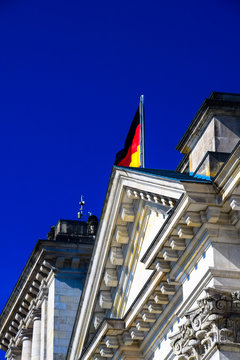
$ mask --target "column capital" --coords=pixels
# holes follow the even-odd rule
[[[34,323],[35,320],[40,320],[41,318],[41,309],[36,309],[36,308],[32,310],[31,317]]]
[[[44,300],[47,300],[48,294],[49,289],[45,282],[41,285],[45,285],[44,286],[40,286],[39,292],[36,301],[37,299],[38,306],[40,306]]]

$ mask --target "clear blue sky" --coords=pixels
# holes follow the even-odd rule
[[[138,105],[140,95],[145,94],[146,114],[146,166],[154,168],[175,169],[180,159],[175,147],[204,99],[213,91],[240,92],[240,6],[238,0],[164,1],[159,0],[137,1],[113,1],[49,0],[33,1],[1,0],[0,5],[0,108],[1,130],[0,136],[1,166],[0,188],[1,194],[1,254],[0,269],[1,273],[0,306],[2,310],[38,238],[44,238],[52,225],[56,224],[59,218],[75,219],[81,193],[85,196],[86,210],[100,215],[111,170],[116,152],[122,148],[126,134]]]

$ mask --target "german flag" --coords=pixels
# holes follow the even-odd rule
[[[116,154],[116,157],[114,165],[120,166],[131,167],[139,167],[141,166],[140,155],[140,150],[141,128],[139,108],[139,106],[138,109],[135,115],[129,130],[125,143],[124,148]]]

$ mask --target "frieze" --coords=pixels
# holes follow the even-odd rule
[[[169,337],[171,341],[171,345],[178,360],[201,360],[212,347],[216,344],[240,344],[240,292],[222,292],[215,289],[209,288],[205,290],[206,296],[203,298],[197,301],[197,308],[189,312],[185,315],[186,319],[185,323],[179,327],[179,332]]]

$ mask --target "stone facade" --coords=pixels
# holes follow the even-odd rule
[[[76,233],[77,223],[61,221],[54,231],[49,232],[48,239],[37,245],[0,319],[1,345],[6,352],[7,359],[42,360],[132,360],[137,359],[160,360],[235,360],[240,358],[240,197],[240,95],[234,94],[213,93],[203,104],[184,135],[177,148],[184,156],[176,171],[113,167],[101,217],[95,238],[96,221],[79,224],[81,236]]]
[[[65,359],[75,320],[87,270],[91,255],[95,237],[88,229],[88,224],[83,222],[60,220],[56,227],[52,228],[48,236],[48,240],[40,240],[37,244],[1,316],[1,346],[6,352],[6,359],[27,360],[61,360]]]

